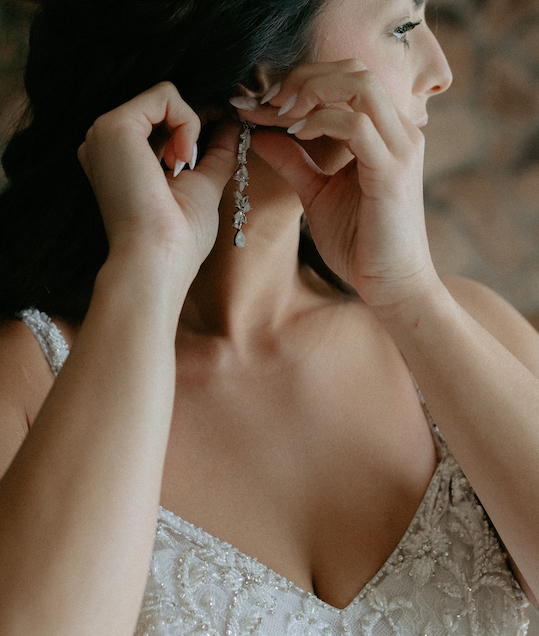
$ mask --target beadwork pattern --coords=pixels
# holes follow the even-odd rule
[[[429,416],[439,454],[439,463],[420,505],[403,538],[380,570],[345,609],[334,608],[233,547],[163,508],[159,510],[155,543],[146,589],[135,636],[491,636],[526,636],[528,621],[523,612],[528,602],[510,570],[496,534],[470,485]],[[61,367],[68,346],[46,315],[33,310],[21,313],[21,318],[34,332],[48,359]]]
[[[395,550],[377,574],[344,610],[332,607],[231,546],[164,509],[160,509],[155,546],[147,587],[136,636],[253,636],[341,636],[346,634],[368,636],[526,636],[528,621],[523,614],[527,601],[510,571],[496,535],[471,488],[452,455],[446,449],[411,525]]]
[[[36,338],[41,347],[54,375],[57,376],[63,365],[67,357],[69,352],[67,344],[59,329],[47,314],[40,312],[34,308],[20,311],[17,317],[28,326]]]

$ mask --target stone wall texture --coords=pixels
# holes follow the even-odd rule
[[[425,190],[428,228],[434,259],[440,272],[464,275],[481,281],[493,288],[539,325],[539,308],[539,0],[432,0],[428,11],[430,23],[445,51],[454,73],[454,84],[447,93],[430,101],[430,124],[424,129],[427,141]],[[27,0],[0,0],[0,152],[23,102],[22,73],[25,56],[28,23],[35,5]]]
[[[440,272],[459,274],[484,282],[497,291],[537,324],[539,309],[539,0],[439,0],[430,11],[430,22],[446,54],[454,74],[454,83],[447,93],[431,101],[429,108],[431,118],[425,132],[427,142],[425,190],[428,228],[434,260]]]

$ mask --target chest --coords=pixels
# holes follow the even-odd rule
[[[312,591],[335,606],[344,606],[378,570],[403,535],[422,498],[436,465],[434,441],[408,370],[398,355],[386,365],[351,364],[346,356],[337,359],[327,352],[309,363],[272,365],[244,368],[240,364],[227,368],[224,373],[207,374],[192,364],[179,369],[175,408],[163,483],[162,506],[257,559],[306,590]]]

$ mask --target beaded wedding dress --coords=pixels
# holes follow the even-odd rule
[[[334,608],[233,547],[161,507],[158,517],[154,550],[144,599],[135,636],[335,636],[339,635],[384,636],[526,636],[528,623],[523,610],[529,604],[509,569],[498,539],[471,487],[431,420],[439,457],[439,463],[416,514],[400,542],[381,569],[345,609]],[[59,372],[68,354],[68,348],[60,332],[47,316],[34,309],[20,313],[20,317],[36,336],[55,374]]]

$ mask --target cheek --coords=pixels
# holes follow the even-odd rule
[[[373,63],[369,68],[378,78],[387,93],[395,105],[402,110],[406,112],[412,92],[409,79],[405,70],[401,68],[393,61],[384,63]]]
[[[395,105],[406,112],[411,96],[410,81],[407,70],[401,62],[401,57],[404,61],[405,51],[401,51],[398,47],[403,45],[397,42],[384,42],[385,46],[389,47],[389,52],[381,49],[380,43],[377,47],[373,43],[365,42],[356,32],[353,38],[344,28],[337,36],[322,40],[317,57],[317,61],[336,61],[353,58],[362,61],[368,69],[376,75]]]

